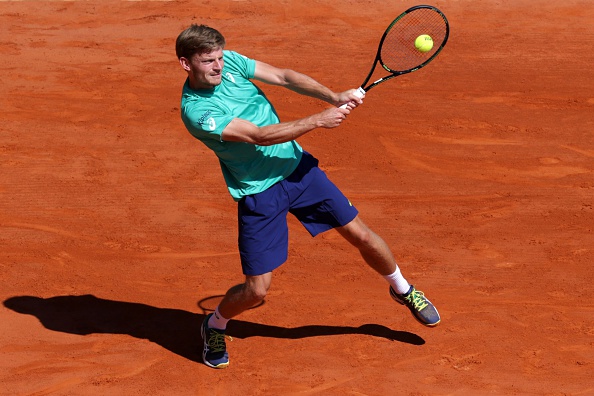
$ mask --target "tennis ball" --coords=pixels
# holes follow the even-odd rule
[[[433,47],[433,42],[432,37],[426,34],[422,35],[418,36],[415,41],[415,46],[417,50],[423,53],[430,51]]]

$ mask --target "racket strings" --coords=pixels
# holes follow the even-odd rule
[[[416,68],[428,60],[438,51],[447,35],[447,25],[442,15],[431,9],[423,9],[425,8],[412,11],[396,21],[387,32],[382,44],[381,53],[381,57],[382,65],[389,71],[404,71]],[[433,48],[427,52],[420,52],[415,46],[415,41],[417,37],[424,34],[430,35],[433,40]]]

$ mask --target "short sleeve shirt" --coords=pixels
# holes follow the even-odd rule
[[[254,77],[256,61],[234,52],[225,50],[223,54],[224,64],[221,83],[212,90],[194,90],[190,88],[188,81],[184,84],[181,102],[181,117],[188,131],[213,151],[218,157],[225,181],[232,197],[238,201],[244,196],[261,192],[290,175],[297,167],[302,155],[302,149],[296,140],[269,146],[262,146],[240,142],[228,142],[222,140],[222,134],[225,128],[233,119],[238,118],[252,122],[259,127],[279,123],[279,118],[274,108],[261,90],[249,80]]]

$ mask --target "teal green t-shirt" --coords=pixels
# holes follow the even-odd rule
[[[290,175],[296,168],[302,156],[302,147],[295,141],[268,146],[261,146],[240,142],[228,142],[221,139],[223,130],[233,119],[238,118],[249,121],[260,127],[280,123],[279,118],[274,108],[261,90],[249,80],[254,77],[255,61],[235,52],[224,50],[223,54],[224,64],[222,82],[212,90],[194,90],[189,87],[188,81],[184,84],[181,102],[181,117],[188,131],[212,150],[218,157],[225,181],[232,197],[237,201],[244,196],[261,192]]]

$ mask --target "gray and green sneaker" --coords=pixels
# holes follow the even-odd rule
[[[420,323],[426,326],[432,327],[437,326],[440,322],[440,316],[437,310],[431,302],[425,297],[423,292],[416,290],[411,284],[409,291],[405,294],[398,294],[390,285],[390,296],[397,302],[406,306]]]
[[[225,339],[227,338],[231,339],[231,337],[225,335],[225,330],[221,330],[208,327],[208,320],[212,314],[208,314],[204,320],[201,327],[201,333],[203,340],[203,360],[206,365],[210,367],[220,369],[228,367],[229,363],[229,358],[226,349],[226,343]]]

